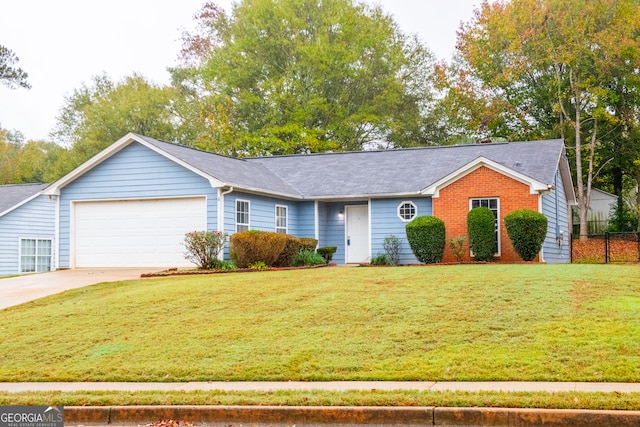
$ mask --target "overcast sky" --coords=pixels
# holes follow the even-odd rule
[[[0,43],[13,51],[20,59],[18,65],[29,74],[30,90],[21,89],[11,90],[0,84],[0,128],[21,131],[27,139],[47,139],[55,124],[55,119],[67,96],[84,83],[90,84],[92,76],[106,73],[113,81],[136,72],[157,83],[167,84],[170,79],[166,68],[176,64],[182,30],[192,26],[194,14],[206,0],[111,0],[107,2],[91,0],[3,0],[0,12]],[[426,45],[441,59],[450,59],[454,49],[456,33],[460,23],[468,21],[482,0],[366,0],[381,5],[385,11],[393,15],[404,32],[418,34]],[[213,0],[229,12],[233,0]]]

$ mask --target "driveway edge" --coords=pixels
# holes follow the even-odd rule
[[[65,425],[133,425],[154,423],[163,420],[172,420],[202,425],[227,424],[232,423],[281,425],[346,425],[350,424],[367,425],[474,426],[499,426],[534,427],[542,426],[563,427],[602,426],[637,427],[640,423],[640,411],[555,410],[543,409],[497,408],[452,408],[430,407],[334,407],[266,406],[188,406],[91,406],[87,407],[69,406],[64,409]]]

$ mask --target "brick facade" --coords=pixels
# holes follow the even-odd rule
[[[467,227],[467,215],[470,208],[470,199],[479,198],[499,198],[501,256],[495,259],[499,262],[513,262],[522,261],[514,250],[509,239],[504,222],[504,216],[513,210],[524,209],[539,210],[538,194],[531,194],[529,186],[484,166],[483,166],[445,187],[439,190],[439,197],[433,199],[433,215],[445,221],[446,231],[446,242],[443,262],[456,262],[449,245],[449,239],[460,236],[466,236],[463,261],[470,261]]]

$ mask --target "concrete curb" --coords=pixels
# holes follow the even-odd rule
[[[487,408],[395,407],[303,407],[281,406],[135,406],[87,407],[69,406],[64,409],[65,425],[90,425],[117,426],[147,424],[165,420],[173,420],[191,423],[195,425],[224,425],[229,426],[235,423],[257,425],[294,425],[300,427],[309,425],[369,425],[462,426],[466,427],[481,426],[537,427],[541,426],[562,427],[610,426],[625,427],[636,427],[640,425],[640,411],[553,410],[537,409]]]

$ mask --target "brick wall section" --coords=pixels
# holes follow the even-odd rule
[[[470,204],[469,200],[473,198],[499,198],[500,216],[500,224],[501,256],[495,260],[501,262],[516,262],[521,260],[511,245],[504,223],[504,216],[513,210],[524,209],[539,210],[538,195],[529,193],[531,187],[486,167],[481,167],[463,177],[439,191],[439,197],[433,199],[433,215],[445,221],[446,231],[446,242],[443,262],[456,262],[449,245],[449,239],[453,237],[466,236],[464,261],[470,261],[467,227],[467,216]]]

